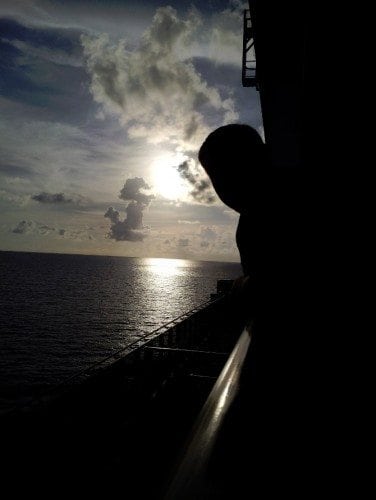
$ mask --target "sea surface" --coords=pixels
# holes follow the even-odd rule
[[[80,371],[103,359],[164,324],[210,299],[210,294],[215,292],[218,279],[235,278],[241,274],[240,264],[234,263],[207,262],[173,259],[135,258],[15,252],[0,252],[0,412],[5,410],[51,388]]]

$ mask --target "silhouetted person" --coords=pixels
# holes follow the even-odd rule
[[[257,257],[255,253],[256,245],[252,246],[251,237],[248,231],[249,219],[253,217],[255,222],[257,208],[264,183],[262,179],[265,178],[267,165],[266,154],[266,147],[258,133],[250,126],[243,124],[232,124],[218,128],[208,136],[202,145],[199,152],[199,160],[207,173],[219,198],[228,206],[238,212],[240,216],[236,237],[238,247],[241,259],[244,275],[249,276],[254,269]]]
[[[246,124],[230,124],[217,129],[208,136],[200,148],[198,158],[208,175],[220,199],[228,206],[240,214],[236,237],[244,275],[251,284],[255,294],[251,298],[262,307],[271,302],[277,305],[277,295],[286,293],[288,289],[295,291],[297,284],[294,279],[301,278],[302,273],[301,264],[305,265],[303,248],[306,243],[304,234],[306,193],[300,172],[292,168],[274,168],[269,164],[267,147],[256,130]]]
[[[256,292],[259,272],[262,267],[262,262],[265,258],[265,245],[264,230],[265,210],[264,205],[266,186],[269,170],[267,160],[266,147],[257,131],[248,125],[242,124],[230,124],[217,129],[208,136],[200,148],[198,158],[208,175],[219,198],[228,206],[240,214],[238,226],[236,233],[236,239],[244,275],[243,279],[236,280],[233,292],[236,315],[241,315],[243,321],[252,317],[259,292]]]
[[[307,322],[306,309],[306,293],[309,286],[306,282],[307,256],[306,200],[307,192],[301,172],[293,168],[274,168],[269,164],[267,147],[257,132],[249,125],[233,124],[218,128],[207,137],[199,150],[199,160],[205,169],[220,199],[240,214],[236,237],[244,274],[243,285],[238,296],[241,307],[240,311],[235,308],[234,312],[253,320],[251,346],[242,379],[240,392],[230,411],[220,439],[225,451],[223,456],[236,456],[240,443],[249,460],[226,461],[216,467],[224,467],[223,476],[227,473],[236,477],[254,472],[254,479],[260,482],[274,475],[279,482],[288,478],[285,467],[289,469],[284,454],[289,445],[296,455],[300,453],[305,439],[303,427],[309,390],[309,382],[306,368],[309,339],[305,334]],[[290,466],[299,468],[299,463],[293,461]]]
[[[254,349],[261,343],[265,345],[261,353],[267,352],[271,363],[272,355],[278,358],[282,348],[289,356],[294,351],[301,351],[299,344],[303,338],[301,334],[302,327],[301,322],[306,320],[307,299],[309,290],[309,278],[312,256],[311,234],[310,215],[314,199],[309,195],[311,183],[302,169],[275,167],[270,165],[267,147],[256,130],[246,124],[230,124],[219,128],[210,133],[200,148],[198,158],[211,180],[214,188],[222,201],[240,214],[236,237],[244,274],[243,284],[240,296],[242,314],[258,323],[253,341]]]

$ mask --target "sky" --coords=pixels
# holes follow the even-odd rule
[[[0,0],[0,250],[27,251],[228,261],[239,261],[235,238],[238,215],[219,201],[197,159],[198,149],[211,130],[228,123],[248,123],[263,133],[258,93],[255,89],[241,87],[242,13],[247,4],[237,0],[226,1],[46,0]]]

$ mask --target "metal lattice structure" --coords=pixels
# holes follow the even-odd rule
[[[253,30],[251,21],[250,10],[244,10],[243,33],[243,46],[242,69],[242,85],[245,87],[258,87],[257,83],[256,72],[256,59],[255,54],[254,43]]]

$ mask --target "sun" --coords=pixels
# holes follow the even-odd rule
[[[169,155],[167,154],[158,157],[153,161],[151,166],[152,186],[153,190],[158,194],[169,200],[180,200],[187,197],[188,192],[187,187],[177,170],[177,168],[186,158],[182,155],[173,154]]]

